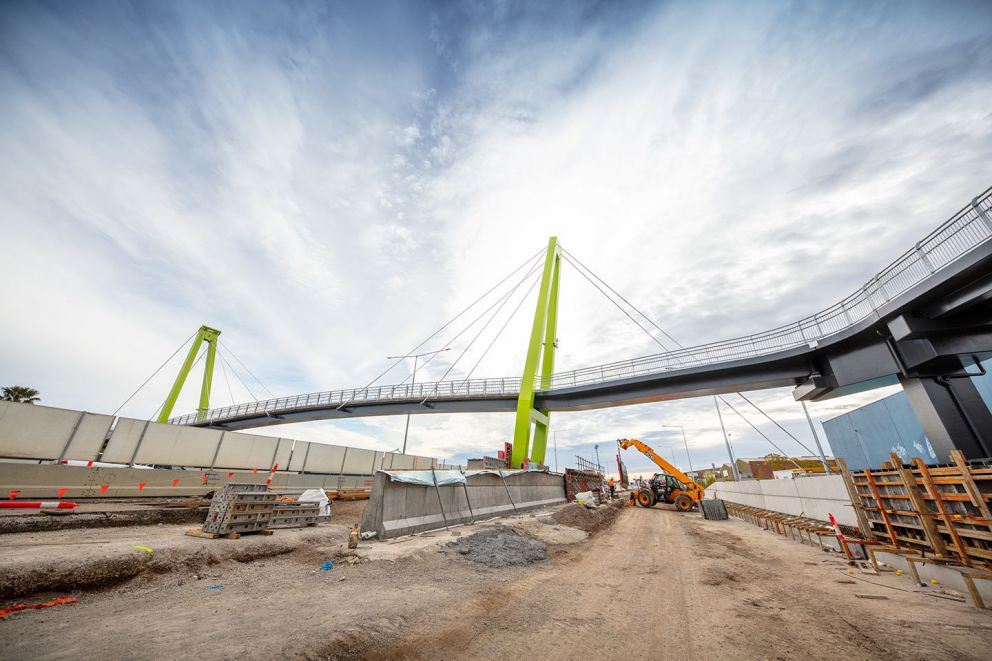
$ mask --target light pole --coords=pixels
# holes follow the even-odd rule
[[[714,395],[713,400],[717,410],[718,416],[723,433],[732,471],[735,481],[740,481],[740,477],[738,472],[734,455],[732,451],[728,434],[726,430],[719,405],[718,399]]]
[[[555,472],[558,473],[558,468],[557,445],[557,431],[553,432],[554,445],[555,467]]]
[[[694,472],[694,470],[691,461],[691,455],[690,455],[687,443],[684,426],[680,425],[661,425],[661,427],[676,428],[680,429],[682,435],[688,462],[689,466],[690,472]]]
[[[826,475],[830,475],[831,471],[826,459],[820,440],[813,421],[806,404],[805,400],[801,400],[801,404],[812,433],[824,467]]]
[[[415,354],[411,354],[400,356],[389,356],[386,360],[396,360],[410,358],[414,358],[414,363],[413,370],[411,374],[411,396],[415,382],[417,367],[417,363],[420,357],[437,354],[451,349],[448,347],[440,350]],[[407,440],[411,414],[407,413],[402,450],[402,454],[406,454]]]
[[[602,470],[602,466],[600,461],[598,449],[599,445],[595,443],[594,447],[596,456],[596,462],[598,467]]]

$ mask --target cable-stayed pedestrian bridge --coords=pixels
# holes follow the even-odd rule
[[[208,426],[232,430],[295,422],[381,415],[468,412],[517,412],[514,463],[526,456],[532,423],[537,427],[532,458],[542,462],[550,412],[572,411],[794,385],[796,399],[814,400],[900,382],[907,390],[933,446],[951,444],[973,454],[992,455],[992,416],[975,408],[980,401],[968,378],[992,352],[992,239],[992,192],[989,188],[839,303],[793,323],[756,334],[685,348],[599,278],[552,238],[548,247],[509,275],[525,273],[518,286],[475,319],[492,321],[513,299],[530,276],[537,274],[538,300],[523,377],[449,378],[453,363],[440,381],[378,385],[378,379],[365,387],[304,394],[209,409],[202,403],[199,412],[169,419],[175,424]],[[562,260],[568,262],[666,350],[656,354],[564,372],[554,372],[559,271]]]

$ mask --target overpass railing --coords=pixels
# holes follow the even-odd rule
[[[714,364],[769,354],[802,346],[815,346],[816,342],[853,325],[870,316],[891,300],[992,238],[992,187],[934,230],[856,291],[831,307],[796,322],[751,335],[568,372],[556,373],[545,389],[591,384],[636,376]]]
[[[600,383],[631,377],[715,364],[764,355],[803,346],[814,346],[820,340],[862,321],[894,298],[967,253],[992,238],[992,191],[990,187],[853,293],[831,307],[793,323],[752,335],[556,374],[549,380],[536,379],[535,388],[542,390]],[[267,400],[210,410],[204,414],[190,414],[171,419],[174,424],[196,424],[235,418],[275,415],[281,412],[334,407],[346,408],[350,404],[413,400],[490,398],[516,395],[520,390],[521,378],[497,378],[444,381],[380,386],[313,393]]]
[[[193,413],[170,419],[169,423],[185,425],[205,423],[247,417],[277,415],[282,412],[337,407],[344,409],[351,405],[358,405],[379,402],[398,402],[421,401],[433,399],[489,399],[507,396],[515,396],[520,392],[521,378],[483,378],[458,381],[446,381],[377,386],[354,389],[320,392],[283,397],[214,409],[203,414]]]

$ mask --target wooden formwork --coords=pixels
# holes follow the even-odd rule
[[[849,472],[842,459],[838,462],[857,514],[862,534],[868,540],[879,541],[901,553],[914,553],[957,562],[970,567],[992,568],[992,515],[989,510],[992,499],[992,465],[980,462],[968,462],[960,451],[952,451],[953,464],[928,466],[918,457],[906,465],[896,453],[878,469]]]

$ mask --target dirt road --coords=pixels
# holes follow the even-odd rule
[[[985,659],[992,639],[992,615],[961,604],[931,603],[922,595],[860,582],[852,586],[841,562],[809,547],[796,545],[738,521],[712,522],[666,510],[628,509],[614,527],[574,550],[557,556],[548,570],[530,572],[514,582],[498,584],[479,598],[446,609],[396,643],[370,654],[369,658],[431,659],[612,658],[667,660],[718,658],[729,654],[738,659]],[[871,579],[909,590],[909,581],[891,576]],[[854,597],[855,593],[881,595],[887,600],[871,600]]]
[[[992,612],[914,594],[909,578],[889,575],[869,578],[890,588],[852,580],[836,557],[788,541],[737,520],[715,522],[662,509],[626,509],[613,525],[580,542],[548,547],[549,559],[529,566],[492,569],[424,543],[446,543],[454,538],[444,531],[396,545],[381,545],[382,550],[416,547],[408,556],[348,564],[342,525],[340,539],[315,540],[283,555],[248,560],[227,558],[186,565],[171,563],[167,572],[148,571],[112,589],[76,592],[79,604],[16,614],[0,623],[0,648],[4,659],[173,658],[260,659],[563,659],[602,658],[691,660],[731,655],[737,659],[986,659],[992,640]],[[204,552],[246,540],[202,540]],[[515,521],[524,528],[553,528],[523,515]],[[860,600],[854,593],[881,595],[887,600]],[[317,570],[326,559],[336,560],[332,571]],[[26,601],[41,601],[61,594],[38,594]]]

